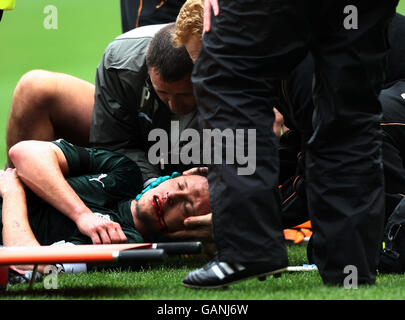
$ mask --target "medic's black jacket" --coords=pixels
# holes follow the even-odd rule
[[[281,81],[279,88],[280,102],[278,108],[283,115],[287,127],[294,130],[280,139],[280,156],[281,164],[280,183],[284,185],[282,189],[283,207],[283,212],[287,214],[289,218],[284,221],[285,227],[292,227],[291,223],[301,223],[308,219],[305,207],[305,199],[296,200],[298,194],[305,198],[303,190],[297,190],[302,187],[303,159],[302,155],[297,165],[297,156],[303,151],[302,147],[311,135],[312,131],[312,115],[314,107],[312,97],[313,72],[314,68],[311,53],[297,67],[287,79]],[[388,31],[389,40],[391,48],[388,53],[388,63],[385,84],[379,96],[382,105],[383,115],[381,123],[384,137],[383,152],[386,198],[387,217],[405,193],[405,50],[405,17],[396,13]],[[299,220],[289,219],[297,216],[297,211],[306,212]],[[289,181],[288,178],[296,167],[299,172],[295,173],[301,178],[292,177]],[[292,204],[293,200],[300,203]]]

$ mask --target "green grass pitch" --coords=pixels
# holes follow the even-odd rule
[[[5,129],[13,91],[18,80],[24,73],[32,69],[43,69],[67,73],[94,83],[95,70],[108,43],[121,32],[119,5],[118,1],[104,0],[91,1],[75,0],[55,0],[51,3],[47,0],[17,0],[17,6],[13,11],[5,12],[0,27],[0,168],[6,162],[5,145]],[[375,286],[367,286],[351,289],[324,286],[318,272],[287,273],[276,279],[269,277],[264,283],[253,279],[235,285],[226,290],[191,290],[181,286],[181,281],[187,273],[205,262],[201,257],[182,259],[178,257],[172,257],[162,264],[148,264],[136,272],[99,272],[76,275],[58,275],[56,290],[45,289],[43,282],[36,283],[32,290],[27,290],[27,285],[10,286],[6,293],[0,293],[0,298],[9,300],[18,299],[111,299],[130,300],[134,299],[147,300],[268,300],[325,300],[347,300],[378,300],[405,299],[405,275],[379,275]],[[43,25],[45,16],[44,9],[50,3],[58,8],[58,30],[46,30]],[[295,245],[288,248],[291,266],[307,263],[305,245]],[[405,13],[405,0],[401,0],[398,12]]]
[[[188,272],[202,265],[208,259],[203,256],[186,257],[169,257],[163,264],[155,262],[144,265],[134,272],[124,270],[120,272],[106,271],[72,275],[73,274],[59,275],[55,283],[58,289],[46,289],[43,282],[38,282],[34,285],[32,290],[28,290],[28,284],[23,284],[10,286],[7,292],[0,296],[0,299],[60,299],[111,300],[115,299],[124,300],[248,300],[389,300],[400,300],[405,299],[405,293],[403,289],[405,285],[405,276],[399,275],[379,275],[375,286],[360,286],[356,289],[347,289],[343,287],[324,286],[317,271],[283,273],[279,278],[268,277],[264,282],[253,279],[232,285],[228,289],[208,290],[195,290],[183,287],[180,282]],[[300,265],[306,263],[306,245],[288,245],[289,261],[291,265]]]

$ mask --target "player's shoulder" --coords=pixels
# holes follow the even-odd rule
[[[159,24],[157,25],[152,25],[136,28],[125,33],[120,35],[113,40],[108,47],[107,50],[112,50],[118,55],[127,55],[131,52],[146,52],[148,46],[151,40],[158,31],[168,24]]]
[[[137,73],[141,71],[145,66],[146,53],[151,40],[158,31],[167,24],[160,24],[158,25],[153,25],[136,28],[125,33],[115,38],[107,47],[104,53],[104,57],[103,61],[105,69],[120,69],[129,70]]]
[[[151,25],[135,28],[127,32],[122,34],[115,38],[115,40],[130,40],[146,38],[153,38],[156,33],[164,27],[168,25],[169,24],[158,24],[154,25]]]

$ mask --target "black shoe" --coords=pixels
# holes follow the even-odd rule
[[[184,286],[194,288],[216,288],[225,287],[231,284],[252,278],[257,277],[261,280],[264,280],[267,275],[278,275],[286,270],[287,263],[284,265],[276,265],[269,263],[251,263],[247,264],[219,262],[220,261],[213,260],[201,268],[191,272],[184,278],[183,283]]]

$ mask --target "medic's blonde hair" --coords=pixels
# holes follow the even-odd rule
[[[202,40],[203,29],[204,11],[204,0],[187,0],[182,7],[177,17],[175,27],[175,31],[173,35],[173,42],[176,47],[184,46],[191,36],[195,36],[198,40]]]

